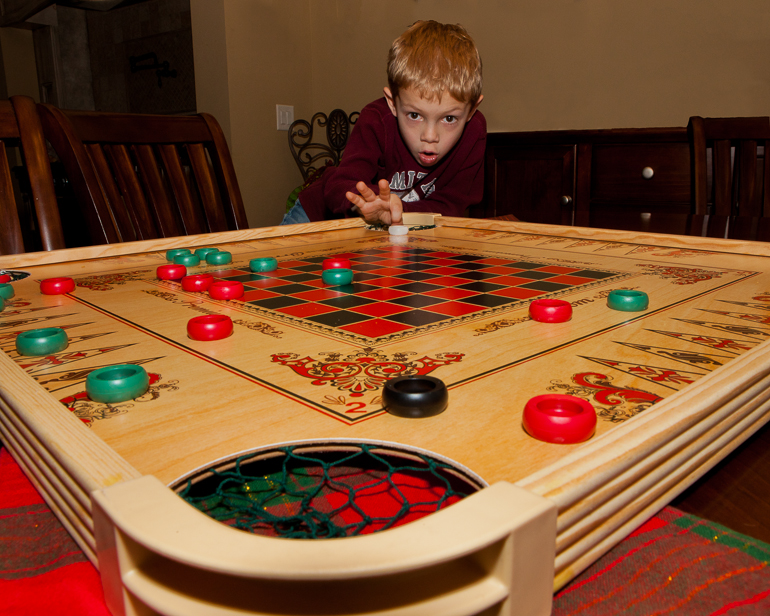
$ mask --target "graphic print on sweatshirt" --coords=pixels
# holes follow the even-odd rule
[[[435,178],[422,186],[414,187],[415,181],[419,181],[428,175],[427,173],[411,170],[403,172],[395,172],[390,182],[389,186],[392,192],[398,196],[404,202],[412,202],[426,198],[435,191],[434,184],[436,180]],[[417,191],[417,187],[422,190],[423,196],[421,197]]]

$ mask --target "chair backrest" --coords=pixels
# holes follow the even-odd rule
[[[696,213],[703,217],[705,235],[712,237],[727,237],[735,239],[770,241],[770,157],[767,148],[770,138],[770,117],[706,118],[693,116],[687,125],[692,149],[693,204]]]
[[[193,116],[173,116],[60,110],[52,105],[42,104],[38,107],[45,135],[59,156],[80,205],[84,209],[92,244],[101,244],[248,228],[246,216],[230,153],[220,126],[211,115],[203,113]]]
[[[299,168],[304,180],[308,180],[317,171],[330,164],[335,165],[339,163],[353,126],[359,117],[359,112],[352,112],[348,115],[343,110],[335,109],[328,116],[321,112],[314,114],[309,122],[302,119],[296,120],[290,125],[288,137],[290,150]],[[318,139],[314,142],[315,125],[325,130],[326,143]]]
[[[8,100],[0,101],[0,254],[15,254],[38,249],[51,250],[65,248],[64,240],[47,150],[34,100],[25,96],[13,96]],[[23,160],[29,181],[29,192],[36,216],[36,223],[22,224],[12,182],[8,148],[21,146]],[[36,226],[40,231],[33,234],[32,229]]]

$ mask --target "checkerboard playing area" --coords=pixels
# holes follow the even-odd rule
[[[509,309],[535,298],[551,294],[561,295],[563,291],[622,275],[622,273],[517,260],[408,247],[389,246],[333,255],[350,260],[354,276],[352,285],[328,286],[321,281],[322,263],[331,254],[280,262],[277,270],[267,273],[252,273],[246,269],[224,269],[211,272],[217,279],[242,281],[247,291],[240,301],[247,306],[311,326],[318,326],[372,339],[382,338],[429,326],[451,324]]]

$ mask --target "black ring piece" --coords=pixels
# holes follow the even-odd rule
[[[382,397],[384,407],[390,413],[397,416],[407,418],[421,418],[434,416],[440,414],[446,409],[448,402],[448,391],[445,384],[438,378],[427,376],[402,376],[387,381],[384,387]]]

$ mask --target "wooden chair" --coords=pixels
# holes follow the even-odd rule
[[[695,212],[702,217],[705,235],[712,237],[726,237],[736,239],[770,241],[770,159],[766,148],[770,139],[770,117],[720,118],[705,118],[694,116],[689,119],[688,130],[692,151],[693,200]]]
[[[45,135],[59,156],[78,200],[83,208],[93,244],[111,243],[241,229],[249,227],[228,147],[219,124],[211,115],[204,113],[193,116],[173,116],[76,111],[67,111],[42,103],[38,108]]]
[[[65,246],[48,155],[39,117],[33,99],[25,96],[13,96],[8,100],[0,101],[0,254],[16,254],[31,250],[55,250]],[[30,199],[33,203],[36,220],[23,225],[19,217],[19,211],[11,177],[11,170],[7,148],[20,146],[29,182]],[[31,232],[35,226],[40,234]]]
[[[312,175],[327,165],[338,165],[352,129],[359,116],[359,112],[352,112],[348,115],[340,109],[335,109],[328,116],[321,112],[314,114],[309,122],[302,119],[296,120],[290,125],[288,137],[291,152],[305,181],[312,177]],[[318,140],[313,142],[315,125],[322,129],[325,128],[326,144]]]

